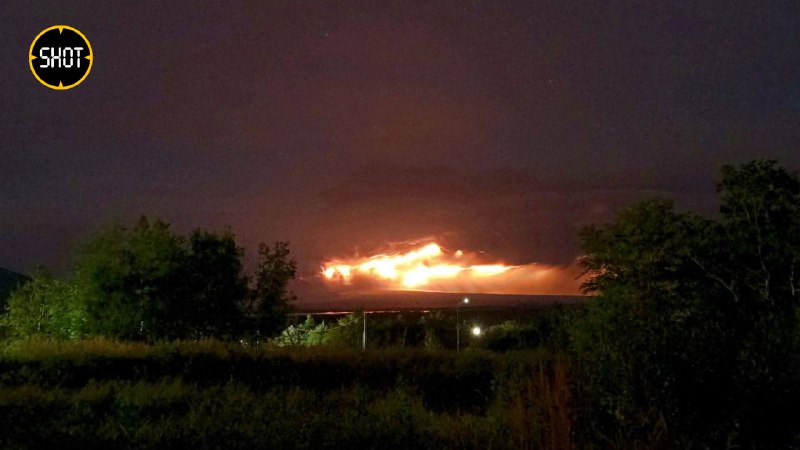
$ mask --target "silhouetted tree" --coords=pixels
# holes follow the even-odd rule
[[[229,230],[218,234],[203,230],[195,230],[189,238],[186,257],[181,269],[184,274],[182,282],[186,292],[171,314],[177,317],[184,317],[193,337],[213,336],[217,337],[232,336],[242,331],[243,323],[242,303],[247,296],[247,278],[243,276],[241,259],[243,255],[243,249],[237,246],[233,235]]]
[[[272,248],[261,243],[259,250],[259,263],[250,288],[242,266],[243,249],[236,245],[234,235],[228,230],[218,233],[197,229],[187,237],[173,233],[166,222],[142,217],[133,228],[115,226],[100,230],[79,247],[73,273],[63,281],[41,274],[13,294],[2,323],[16,337],[46,336],[71,338],[83,335],[99,335],[118,338],[147,340],[208,337],[231,338],[253,333],[269,337],[283,328],[294,295],[288,291],[288,284],[296,274],[296,262],[290,259],[288,243],[279,242]]]
[[[609,435],[622,433],[629,443],[651,441],[657,436],[666,437],[665,430],[683,438],[681,445],[702,442],[713,447],[735,442],[746,447],[785,445],[793,438],[797,414],[778,414],[798,399],[798,303],[796,273],[800,251],[800,184],[796,175],[781,169],[774,161],[757,161],[740,166],[724,166],[719,189],[722,199],[719,218],[713,220],[675,212],[669,200],[646,201],[623,212],[612,224],[584,229],[580,235],[586,255],[582,262],[589,278],[583,288],[597,295],[585,318],[575,328],[573,339],[580,375],[588,396],[594,399],[598,429]]]
[[[199,229],[191,233],[188,238],[172,233],[167,222],[143,218],[132,228],[117,226],[99,232],[82,247],[77,260],[74,279],[83,297],[88,315],[87,328],[88,333],[128,339],[144,339],[216,337],[229,337],[239,334],[245,327],[243,305],[247,296],[247,280],[242,271],[241,258],[244,250],[236,246],[234,237],[228,230],[219,234]]]
[[[702,243],[694,260],[713,283],[713,289],[705,296],[725,317],[726,344],[714,351],[728,354],[733,386],[730,392],[735,404],[735,419],[740,425],[739,438],[745,447],[762,445],[783,446],[795,433],[800,413],[787,414],[800,397],[797,385],[800,381],[800,329],[797,324],[800,311],[800,283],[797,275],[800,268],[800,181],[796,173],[790,173],[771,160],[758,160],[739,166],[724,166],[718,189],[721,196],[720,219],[707,222]]]
[[[288,284],[296,275],[297,265],[295,261],[289,257],[290,252],[288,242],[276,242],[272,248],[262,243],[259,247],[259,261],[254,275],[246,309],[247,313],[253,324],[253,332],[265,337],[277,335],[285,327],[287,315],[291,308],[290,303],[297,298],[293,293],[288,290]]]

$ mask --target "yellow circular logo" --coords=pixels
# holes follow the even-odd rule
[[[44,30],[36,36],[31,45],[29,53],[29,62],[31,70],[36,79],[46,87],[57,90],[65,90],[73,88],[85,80],[91,69],[94,57],[91,46],[85,35],[75,28],[65,25],[55,25]]]

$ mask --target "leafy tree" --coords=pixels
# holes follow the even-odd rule
[[[118,226],[99,232],[84,245],[79,254],[75,271],[76,282],[81,287],[89,316],[88,331],[93,334],[132,339],[156,339],[160,337],[174,337],[180,335],[184,320],[174,306],[182,302],[182,296],[186,294],[181,269],[186,257],[182,239],[172,234],[167,223],[157,220],[152,223],[144,217],[131,230]]]
[[[691,258],[698,221],[691,215],[675,213],[672,202],[665,200],[651,200],[622,212],[616,221],[603,227],[587,227],[581,233],[582,245],[587,254],[582,263],[588,275],[584,288],[588,293],[598,293],[585,318],[575,329],[574,342],[582,375],[590,396],[597,402],[596,408],[606,412],[606,419],[632,433],[626,438],[647,441],[666,423],[675,428],[693,422],[685,420],[697,411],[695,399],[682,395],[696,390],[711,395],[716,377],[714,356],[705,352],[719,344],[719,324],[714,312],[702,300],[708,284]]]
[[[479,348],[485,348],[497,352],[501,352],[542,347],[557,353],[569,349],[569,333],[570,322],[576,314],[575,308],[565,308],[559,305],[548,308],[535,316],[521,322],[516,320],[509,320],[487,327],[480,339],[471,340],[470,345]]]
[[[253,324],[254,332],[262,336],[275,336],[285,325],[287,315],[291,308],[290,303],[296,299],[295,295],[287,289],[289,282],[295,278],[298,263],[289,257],[290,251],[287,242],[276,242],[272,248],[262,243],[259,247],[259,262],[253,280],[253,285],[250,291],[246,310]]]
[[[83,334],[146,340],[213,337],[232,338],[255,330],[270,335],[282,327],[294,296],[287,291],[288,282],[295,277],[296,263],[289,259],[288,243],[277,243],[273,249],[262,244],[259,251],[260,259],[252,290],[248,286],[248,279],[243,273],[242,263],[243,249],[236,245],[234,235],[228,230],[218,233],[197,229],[187,236],[174,234],[166,222],[142,217],[133,228],[115,226],[98,231],[79,248],[73,273],[63,282],[43,275],[16,294],[4,322],[18,338],[39,335],[73,337]]]
[[[170,315],[184,318],[190,331],[189,335],[193,337],[215,336],[217,337],[232,336],[241,332],[243,319],[242,304],[247,295],[247,279],[242,273],[241,259],[243,255],[243,249],[237,246],[233,234],[229,231],[217,234],[202,230],[195,230],[189,238],[187,253],[181,268],[184,292]]]
[[[290,325],[282,331],[280,335],[272,341],[279,346],[312,346],[326,344],[329,340],[329,328],[324,320],[317,324],[309,314],[303,323],[295,325]]]
[[[336,326],[330,328],[328,332],[327,343],[340,347],[361,348],[363,340],[364,315],[362,311],[356,311],[338,319]],[[367,343],[371,342],[368,336]]]
[[[728,344],[724,348],[730,355],[736,422],[740,423],[739,438],[745,446],[762,444],[783,446],[794,432],[795,425],[800,419],[800,414],[788,414],[780,412],[794,410],[793,405],[800,400],[800,360],[797,356],[800,351],[798,316],[800,312],[800,296],[797,272],[800,267],[800,181],[796,173],[790,173],[771,160],[758,160],[739,166],[724,166],[718,189],[721,196],[720,217],[718,221],[710,222],[695,261],[714,284],[708,297],[725,316]]]
[[[45,272],[39,272],[33,276],[32,280],[24,284],[12,293],[9,299],[6,313],[0,320],[3,326],[9,329],[12,337],[21,338],[44,337],[74,339],[83,336],[86,323],[86,312],[84,306],[80,300],[79,289],[73,284],[57,280]]]
[[[642,203],[623,212],[614,223],[582,230],[581,237],[586,256],[582,262],[587,273],[586,291],[597,295],[585,318],[574,328],[573,339],[577,365],[587,397],[594,399],[595,425],[604,438],[614,435],[633,446],[665,436],[664,429],[686,440],[679,445],[701,442],[715,447],[735,441],[746,447],[786,445],[793,437],[798,414],[777,414],[799,399],[798,310],[796,273],[800,251],[800,184],[796,175],[783,170],[773,161],[756,161],[745,165],[723,167],[719,191],[722,198],[719,217],[713,220],[675,212],[671,201],[657,200]]]
[[[245,327],[243,304],[248,295],[247,278],[243,275],[241,259],[244,251],[236,245],[233,234],[228,231],[213,233],[199,228],[186,237],[174,234],[166,222],[142,218],[135,227],[129,229],[119,226],[104,230],[94,236],[82,248],[76,264],[75,279],[82,291],[89,315],[89,333],[128,339],[142,339],[220,337],[232,337],[241,333]]]

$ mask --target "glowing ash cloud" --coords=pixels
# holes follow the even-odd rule
[[[455,292],[537,294],[577,294],[576,272],[574,268],[563,268],[538,264],[510,265],[495,261],[487,263],[480,260],[477,254],[458,250],[450,253],[433,241],[413,246],[405,251],[344,259],[334,259],[323,263],[321,273],[323,280],[332,287],[361,285],[375,288],[399,290],[423,290]]]

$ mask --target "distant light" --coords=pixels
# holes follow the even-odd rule
[[[463,303],[465,304],[468,304],[470,300],[468,297],[466,297],[463,299]]]
[[[471,329],[471,333],[475,336],[480,336],[482,332],[480,326],[475,326]]]

